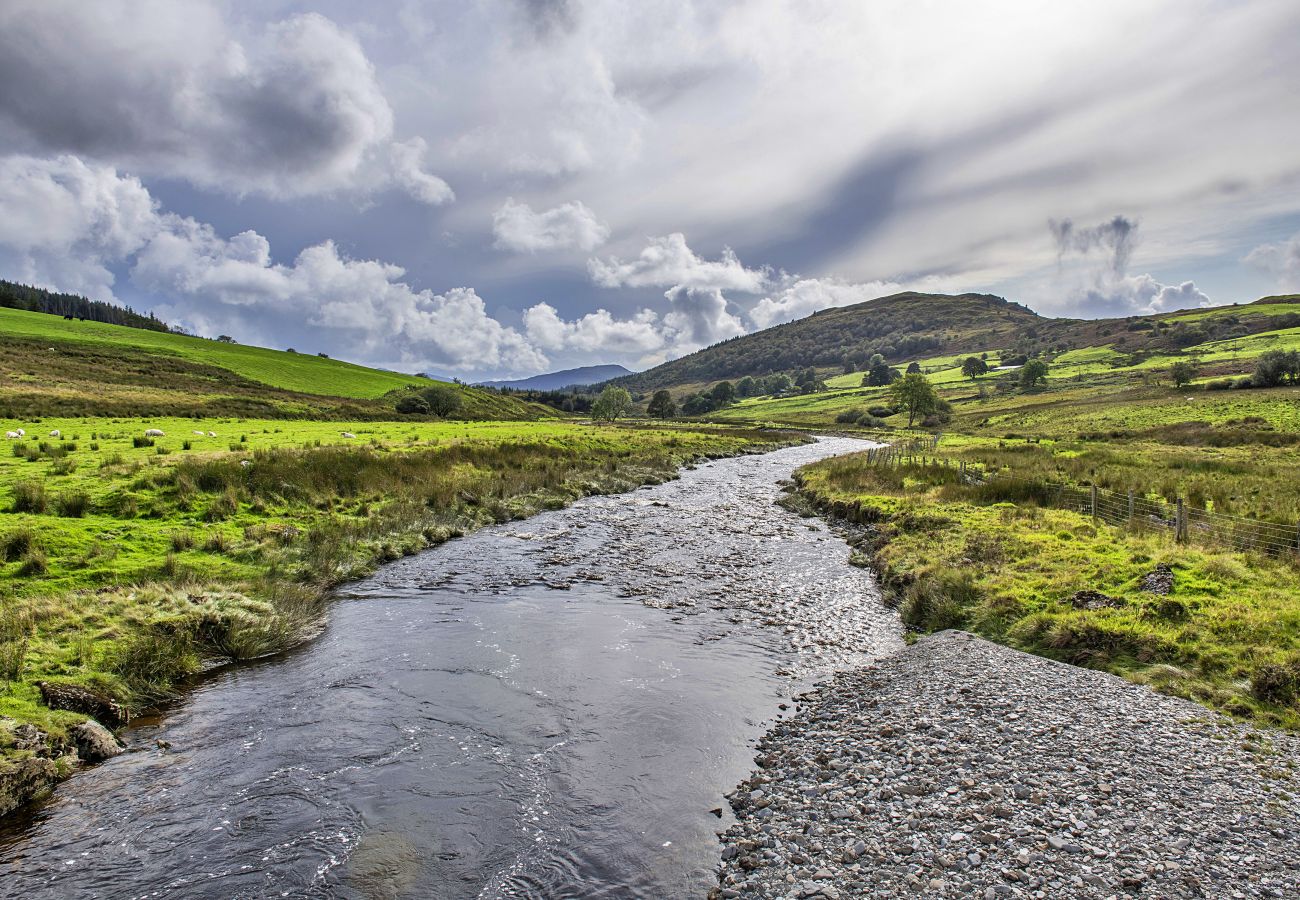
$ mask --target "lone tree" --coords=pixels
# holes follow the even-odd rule
[[[667,419],[676,417],[678,411],[677,406],[668,390],[660,390],[655,392],[647,407],[647,414],[654,418]]]
[[[432,414],[445,418],[461,410],[463,406],[463,398],[460,391],[449,385],[435,385],[427,388],[410,391],[399,398],[396,405],[397,411],[404,414]]]
[[[1048,370],[1047,364],[1041,360],[1031,358],[1022,367],[1020,373],[1020,384],[1023,390],[1033,390],[1045,386]]]
[[[896,406],[906,409],[909,415],[908,428],[913,427],[915,420],[918,416],[924,417],[937,411],[939,407],[939,397],[927,378],[921,372],[913,372],[905,375],[891,386],[891,396]]]
[[[632,406],[632,400],[628,391],[622,387],[610,386],[604,389],[592,406],[592,415],[593,419],[613,422],[618,418],[626,415]]]
[[[729,405],[735,402],[737,398],[737,391],[731,382],[724,380],[715,385],[709,394],[715,402],[720,406]]]
[[[973,356],[969,356],[963,361],[961,369],[963,376],[973,379],[988,373],[988,365],[983,359]]]
[[[922,372],[919,362],[913,360],[906,368],[906,374],[917,374]]]
[[[1182,388],[1191,383],[1194,378],[1199,374],[1199,368],[1195,362],[1183,360],[1178,360],[1170,368],[1170,376],[1176,388]]]
[[[895,369],[887,365],[883,360],[873,363],[863,379],[862,386],[886,386],[892,384],[900,377],[900,373]]]

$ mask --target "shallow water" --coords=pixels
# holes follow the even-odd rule
[[[225,671],[207,680],[163,718],[130,729],[124,736],[138,750],[71,778],[36,814],[0,833],[0,896],[33,898],[102,897],[701,897],[714,882],[718,833],[731,820],[710,813],[752,766],[752,743],[800,685],[836,667],[864,661],[901,646],[895,616],[881,605],[870,574],[847,565],[847,546],[816,520],[803,520],[777,507],[778,481],[810,460],[863,447],[862,442],[829,438],[814,445],[709,463],[670,483],[615,497],[589,498],[568,509],[485,530],[391,565],[340,593],[327,631],[308,647],[275,660]]]

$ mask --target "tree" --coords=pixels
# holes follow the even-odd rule
[[[454,387],[444,384],[439,384],[422,390],[421,393],[432,413],[442,418],[446,418],[461,410],[464,404],[462,393]]]
[[[895,404],[907,410],[909,414],[908,428],[912,427],[918,415],[923,417],[936,412],[939,406],[939,398],[933,387],[921,372],[913,372],[905,375],[891,387],[891,396]]]
[[[744,376],[736,385],[736,392],[738,396],[744,398],[757,396],[762,393],[762,387],[752,376]]]
[[[714,403],[708,395],[697,393],[687,398],[682,406],[682,413],[689,416],[696,416],[706,414],[713,411],[716,408]]]
[[[1176,388],[1182,388],[1191,383],[1194,378],[1199,374],[1199,367],[1194,361],[1180,360],[1172,364],[1170,368],[1170,376]]]
[[[396,408],[397,412],[405,414],[428,414],[430,410],[429,404],[420,394],[412,392],[404,395],[397,401]]]
[[[1300,351],[1289,351],[1274,350],[1263,353],[1257,360],[1255,371],[1251,377],[1251,382],[1257,387],[1275,387],[1287,381],[1294,384],[1300,381]]]
[[[724,380],[715,385],[710,394],[713,400],[720,406],[730,405],[736,401],[737,391],[731,382]]]
[[[921,368],[919,362],[915,361],[909,363],[906,369],[906,374],[916,374],[921,373]]]
[[[667,419],[676,417],[678,411],[677,406],[668,390],[660,390],[655,392],[647,407],[647,414],[652,417],[660,419]]]
[[[217,342],[232,344],[236,343],[235,339],[229,335],[221,334],[216,339]]]
[[[1041,386],[1045,386],[1048,372],[1048,365],[1040,359],[1030,359],[1022,367],[1020,373],[1020,384],[1023,390],[1032,390]]]
[[[631,396],[626,389],[612,385],[605,388],[592,406],[592,417],[596,419],[611,422],[622,416],[626,415],[632,404]]]
[[[901,376],[897,370],[887,365],[883,360],[872,365],[863,379],[862,386],[887,386],[898,380]]]
[[[984,360],[978,357],[970,356],[963,361],[961,369],[963,376],[973,379],[988,373],[988,366]]]
[[[765,379],[765,385],[766,393],[773,396],[783,394],[793,389],[795,386],[794,380],[787,374],[783,373],[769,376]]]

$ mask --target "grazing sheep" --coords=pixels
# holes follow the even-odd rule
[[[192,433],[197,436],[205,436],[205,432],[200,430],[194,430]]]
[[[10,440],[16,440],[21,437],[17,432],[13,431],[6,431],[6,438]]]
[[[242,467],[247,467],[251,465],[251,461],[247,460],[241,460],[241,462],[240,463]]]
[[[19,436],[24,436],[27,434],[23,428],[17,428],[15,433]]]
[[[166,434],[160,429],[154,429],[149,429],[145,431],[145,437],[162,437]]]
[[[342,437],[345,438],[352,439],[356,438],[356,435],[350,432],[341,432]]]
[[[59,429],[55,429],[49,432],[49,436],[52,437],[57,438],[61,437],[61,432]]]
[[[213,438],[217,437],[217,434],[213,431],[208,431],[207,434],[208,437],[213,437]]]

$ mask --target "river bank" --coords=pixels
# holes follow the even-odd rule
[[[1157,694],[1119,678],[1015,651],[961,632],[942,632],[861,670],[845,672],[801,696],[795,716],[774,726],[757,746],[758,770],[729,797],[738,821],[722,835],[724,860],[714,898],[898,897],[915,895],[1043,898],[1133,896],[1166,897],[1291,897],[1300,893],[1300,804],[1295,768],[1300,742],[1294,735],[1235,724],[1188,701]]]
[[[321,423],[274,423],[256,432],[247,422],[194,422],[193,434],[237,431],[228,451],[209,448],[168,421],[164,436],[142,439],[145,422],[56,422],[61,440],[15,444],[13,457],[0,460],[0,484],[14,497],[0,520],[0,766],[0,817],[43,795],[83,764],[121,752],[110,734],[86,718],[115,729],[161,700],[172,699],[187,677],[223,661],[261,658],[297,646],[319,633],[328,589],[364,576],[380,565],[490,525],[565,506],[585,496],[619,492],[676,478],[682,466],[731,455],[763,452],[804,439],[792,433],[732,429],[596,428],[568,423],[487,423],[360,425],[345,438]]]

